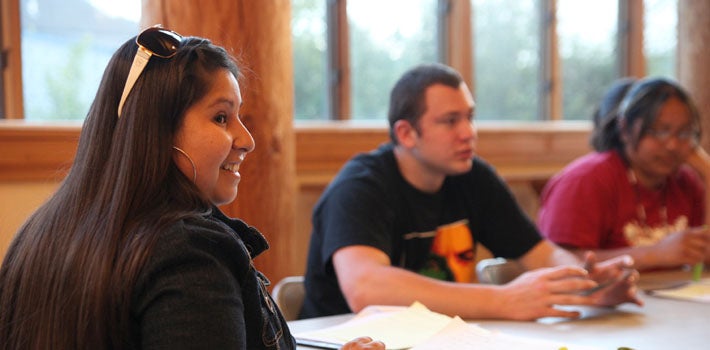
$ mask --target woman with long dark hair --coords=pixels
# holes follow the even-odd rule
[[[292,349],[296,347],[287,325],[265,287],[265,277],[255,269],[251,260],[269,247],[262,234],[244,222],[226,217],[217,207],[236,199],[240,165],[256,145],[240,118],[241,97],[238,66],[224,49],[203,38],[183,37],[166,29],[151,27],[121,46],[110,60],[93,103],[84,122],[74,163],[58,190],[22,225],[7,253],[0,271],[0,349]],[[361,339],[347,347],[383,349],[382,343]]]

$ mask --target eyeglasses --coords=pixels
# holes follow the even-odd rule
[[[699,140],[699,134],[697,130],[689,129],[681,130],[677,132],[673,132],[670,130],[661,130],[650,128],[644,134],[653,138],[658,141],[666,143],[671,137],[675,137],[679,142],[690,144],[696,144]]]
[[[123,91],[118,108],[118,116],[120,119],[123,106],[131,90],[147,64],[151,56],[155,56],[167,59],[173,57],[177,52],[179,44],[182,40],[182,36],[172,31],[156,26],[145,29],[136,38],[136,42],[138,49],[132,63]]]

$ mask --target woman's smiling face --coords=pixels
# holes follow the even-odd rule
[[[173,159],[182,173],[194,182],[204,197],[215,205],[227,204],[235,199],[240,178],[239,168],[247,153],[251,152],[255,146],[254,139],[241,121],[239,113],[242,101],[239,85],[233,74],[225,69],[219,69],[214,75],[210,91],[187,110],[184,119],[175,136],[174,145],[185,152],[187,156],[178,151],[174,151]]]

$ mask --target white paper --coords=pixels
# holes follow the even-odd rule
[[[317,346],[336,349],[344,343],[360,336],[368,336],[384,342],[387,350],[411,349],[417,350],[466,349],[486,350],[495,349],[557,350],[563,348],[570,350],[591,350],[596,348],[561,343],[534,338],[514,336],[490,331],[476,325],[468,324],[457,316],[453,318],[442,314],[432,312],[418,302],[409,307],[373,306],[366,308],[353,318],[345,323],[320,330],[294,334],[300,344],[309,345],[309,341],[322,342]]]
[[[342,324],[320,330],[295,334],[296,338],[324,341],[330,343],[341,344],[361,336],[367,336],[384,342],[388,350],[408,349],[431,337],[446,326],[452,320],[448,316],[432,312],[418,302],[411,306],[398,308],[384,307],[383,311],[377,311],[377,307],[371,307],[352,319]]]
[[[497,332],[493,332],[472,324],[468,324],[457,316],[445,328],[428,340],[412,348],[411,350],[430,350],[453,349],[499,350],[521,349],[532,350],[556,350],[560,349],[577,350],[591,350],[598,348],[566,344],[557,342],[542,340],[534,338],[514,336]]]

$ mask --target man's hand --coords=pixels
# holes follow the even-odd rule
[[[579,313],[574,311],[568,311],[555,308],[555,305],[595,305],[596,301],[592,297],[583,295],[583,291],[596,287],[597,283],[589,278],[587,271],[580,267],[572,266],[557,266],[559,267],[542,268],[526,272],[514,280],[502,287],[500,306],[501,317],[506,319],[523,320],[533,320],[544,317],[560,317],[575,318],[579,317]]]
[[[589,296],[593,298],[596,306],[615,306],[626,302],[630,302],[642,306],[643,302],[637,297],[637,288],[636,284],[639,278],[639,273],[633,267],[634,261],[630,256],[626,255],[619,256],[599,263],[596,262],[596,255],[590,251],[585,254],[585,269],[589,272],[590,278],[598,283],[598,287],[592,290]]]

